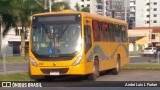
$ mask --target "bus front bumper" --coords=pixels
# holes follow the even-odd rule
[[[40,67],[30,66],[30,74],[33,75],[51,75],[55,76],[60,75],[85,75],[91,73],[92,73],[93,69],[89,67],[93,67],[93,65],[90,61],[90,63],[82,63],[78,65],[74,66],[64,67]]]

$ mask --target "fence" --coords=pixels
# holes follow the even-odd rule
[[[13,56],[13,46],[11,45],[2,45],[2,50],[1,54],[7,56]]]
[[[130,62],[128,63],[137,64],[160,64],[160,52],[156,52],[158,53],[154,55],[146,55],[144,56],[142,52],[130,52]]]
[[[28,70],[28,56],[23,56],[17,55],[13,56],[15,55],[11,56],[7,56],[4,54],[0,59],[0,74],[14,73],[17,72],[27,72]]]
[[[26,55],[27,56],[22,56],[19,54],[20,55],[16,54],[13,54],[13,49],[12,45],[3,45],[2,48],[2,57],[0,57],[0,74],[14,73],[17,72],[26,72],[28,69],[28,56]]]

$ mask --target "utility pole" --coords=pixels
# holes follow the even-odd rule
[[[44,1],[44,7],[46,13],[47,11],[47,0]]]
[[[151,27],[151,1],[149,0],[149,27]]]
[[[125,21],[127,21],[127,0],[125,0]]]
[[[49,0],[49,12],[51,12],[51,0]]]
[[[0,57],[2,57],[2,18],[0,14]]]
[[[105,6],[106,3],[104,2],[107,0],[104,0],[102,1],[103,5],[103,16],[106,16],[105,11],[106,7],[105,9],[106,4]]]

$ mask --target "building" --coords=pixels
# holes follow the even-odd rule
[[[131,22],[133,25],[133,27],[147,27],[160,26],[160,6],[159,8],[160,4],[160,0],[130,0],[130,18]]]
[[[133,30],[128,30],[129,44],[130,42],[129,47],[129,51],[142,51],[144,48],[149,46],[152,42],[150,41],[152,41],[151,38],[152,33],[152,29],[131,29]],[[138,30],[138,34],[137,32]]]
[[[2,54],[5,54],[10,56],[14,54],[20,54],[21,52],[21,48],[20,50],[21,46],[21,27],[18,27],[17,31],[15,28],[10,29],[6,36],[2,38]],[[28,31],[30,30],[28,28],[26,33],[26,35],[25,39],[26,37],[25,41],[26,45],[25,46],[27,50],[28,47],[29,35]],[[1,26],[2,30],[1,28],[2,32],[1,33],[3,32],[3,28]],[[27,51],[26,53],[28,53]]]
[[[106,8],[105,13],[106,11],[106,16],[111,17],[122,20],[125,20],[125,8],[126,10],[126,19],[128,22],[129,18],[129,3],[128,2],[130,1],[126,0],[106,0]]]
[[[139,27],[135,28],[128,30],[128,35],[130,44],[129,46],[129,50],[132,51],[142,51],[144,48],[149,47],[153,47],[151,46],[156,47],[158,47],[159,49],[160,45],[160,27]]]

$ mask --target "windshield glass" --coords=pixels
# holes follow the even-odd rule
[[[32,30],[32,41],[31,46],[32,52],[38,55],[67,55],[71,54],[70,55],[75,53],[81,49],[81,27],[79,23],[75,24],[77,23],[61,24],[57,24],[53,23],[55,24],[39,24],[33,25]]]

